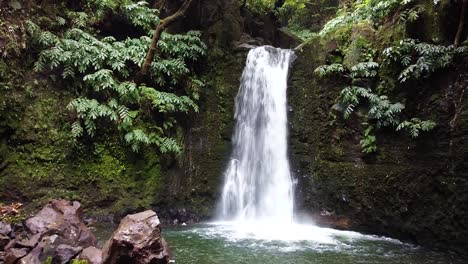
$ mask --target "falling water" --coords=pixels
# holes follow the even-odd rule
[[[291,59],[294,55],[292,51],[275,48],[268,46],[264,46],[253,49],[249,52],[245,68],[242,75],[240,89],[236,99],[236,107],[235,114],[236,124],[233,139],[233,150],[228,168],[225,173],[225,180],[220,207],[220,218],[225,221],[246,222],[250,221],[287,224],[292,223],[294,202],[293,197],[293,186],[287,153],[287,106],[286,95],[288,71]]]

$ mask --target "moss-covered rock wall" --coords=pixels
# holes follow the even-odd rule
[[[188,12],[192,13],[168,30],[175,32],[197,29],[203,31],[203,38],[210,48],[207,57],[199,62],[197,69],[206,84],[200,91],[199,112],[179,119],[176,138],[185,146],[181,155],[163,155],[153,148],[145,147],[138,153],[133,153],[122,141],[117,131],[111,127],[101,127],[95,137],[76,144],[71,135],[70,122],[72,118],[66,106],[77,95],[65,88],[66,84],[54,72],[37,73],[32,69],[37,53],[26,44],[28,39],[20,26],[25,20],[51,16],[59,12],[66,12],[66,6],[46,3],[41,7],[34,4],[21,6],[18,10],[10,8],[7,3],[1,5],[2,18],[1,33],[10,27],[19,29],[8,43],[18,45],[16,54],[11,53],[0,59],[0,202],[24,201],[28,210],[41,206],[50,198],[61,198],[77,200],[83,204],[88,215],[109,218],[145,208],[156,207],[165,221],[188,221],[210,216],[215,211],[216,195],[221,183],[225,157],[229,152],[234,100],[237,91],[246,53],[231,51],[232,42],[239,39],[243,27],[239,11],[239,3],[235,1],[201,1]],[[0,36],[0,52],[4,51],[4,38]]]
[[[216,205],[223,179],[223,173],[230,150],[231,144],[230,140],[233,126],[234,100],[238,90],[240,79],[246,56],[246,52],[233,52],[216,49],[211,51],[207,61],[209,66],[205,75],[206,85],[201,92],[200,109],[199,113],[192,117],[185,138],[185,150],[178,169],[172,171],[165,179],[166,191],[169,190],[168,196],[163,203],[169,203],[176,210],[186,209],[193,213],[199,218],[209,218],[215,213]]]
[[[348,228],[402,238],[435,248],[449,248],[464,253],[468,246],[465,238],[468,234],[467,222],[468,200],[466,193],[468,186],[467,147],[463,142],[467,142],[468,102],[466,93],[462,99],[462,106],[455,131],[451,134],[449,123],[454,115],[452,92],[467,86],[466,61],[459,62],[449,69],[440,71],[425,80],[413,83],[411,89],[393,95],[406,103],[408,115],[431,119],[437,122],[436,129],[415,139],[391,129],[380,130],[377,135],[379,151],[370,155],[362,153],[359,143],[364,132],[359,115],[344,121],[336,103],[340,92],[346,85],[345,79],[319,79],[313,72],[316,67],[333,62],[336,56],[336,44],[333,40],[316,37],[308,42],[299,53],[291,74],[288,98],[290,109],[290,148],[293,172],[298,181],[297,188],[298,210],[306,214],[323,215],[332,215],[349,219]],[[435,38],[433,31],[439,32],[450,22],[444,18],[448,9],[426,9],[425,21],[436,26],[430,28],[412,25],[407,28],[383,27],[379,32],[371,32],[367,41],[378,47],[405,37],[427,36],[426,40]],[[438,42],[450,42],[453,34],[448,37],[439,37]],[[360,30],[356,24],[355,29]]]

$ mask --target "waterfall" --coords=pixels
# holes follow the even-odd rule
[[[293,51],[264,46],[253,49],[249,52],[241,80],[241,84],[236,100],[235,118],[236,122],[233,138],[233,149],[228,167],[224,174],[225,180],[220,203],[219,216],[220,220],[237,222],[256,221],[262,221],[286,224],[292,223],[294,206],[293,191],[293,185],[287,153],[287,102],[286,98],[287,78],[290,62],[294,55]]]

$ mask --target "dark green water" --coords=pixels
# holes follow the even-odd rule
[[[350,264],[354,263],[379,264],[464,264],[468,262],[454,255],[431,251],[392,239],[343,231],[313,227],[295,229],[288,230],[280,226],[274,227],[241,227],[243,231],[238,227],[226,225],[198,224],[199,225],[163,228],[163,235],[170,247],[172,258],[179,264]],[[112,234],[114,227],[106,225],[98,225],[93,228],[101,246]],[[277,240],[282,237],[287,240]]]
[[[176,263],[183,264],[277,264],[328,264],[365,263],[380,264],[378,263],[407,264],[411,263],[420,264],[457,264],[467,263],[452,256],[427,250],[391,239],[363,235],[353,232],[345,232],[335,231],[330,234],[331,242],[325,239],[288,241],[270,240],[262,240],[249,233],[237,234],[229,228],[211,225],[196,225],[188,227],[170,228],[163,230],[163,235],[170,245],[171,251]],[[281,234],[283,228],[271,229],[272,233]],[[325,234],[317,234],[322,237]]]

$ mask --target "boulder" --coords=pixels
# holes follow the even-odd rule
[[[89,263],[87,264],[101,264],[102,262],[102,251],[99,249],[95,247],[88,247],[83,250],[78,257],[79,260],[85,260]]]
[[[27,229],[31,231],[31,233],[36,234],[41,233],[56,234],[63,240],[63,244],[65,244],[76,247],[77,246],[83,247],[96,246],[97,241],[94,235],[87,227],[82,220],[82,214],[81,205],[78,201],[71,202],[63,200],[52,200],[33,217],[28,219],[26,222]]]
[[[103,258],[103,264],[135,263],[142,264],[164,264],[169,263],[169,255],[167,245],[161,235],[160,221],[154,211],[148,210],[148,211],[126,216],[121,222],[118,228],[104,246],[102,254]]]
[[[26,220],[25,227],[28,232],[17,237],[9,242],[5,247],[5,261],[14,261],[10,263],[21,263],[28,264],[43,263],[50,256],[53,263],[62,264],[69,263],[71,259],[75,258],[85,248],[98,245],[95,237],[82,220],[82,212],[80,202],[71,202],[63,200],[52,200],[45,206],[34,216]],[[0,226],[4,230],[8,231],[8,228]]]

